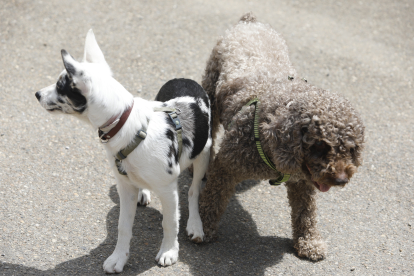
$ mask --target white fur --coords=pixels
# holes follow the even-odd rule
[[[77,70],[82,73],[70,75],[73,82],[87,100],[87,108],[82,114],[72,111],[69,105],[56,102],[56,85],[52,85],[39,91],[39,101],[44,108],[49,109],[56,105],[61,107],[62,112],[76,115],[89,123],[96,129],[104,124],[111,118],[121,113],[134,101],[134,106],[128,119],[119,132],[104,145],[110,165],[115,174],[120,201],[120,214],[118,228],[118,240],[114,252],[104,263],[103,267],[106,273],[116,273],[121,272],[129,256],[129,247],[137,203],[144,205],[149,204],[151,200],[149,190],[154,191],[160,198],[163,209],[163,223],[164,237],[156,259],[161,266],[173,265],[178,259],[179,244],[177,239],[179,218],[177,179],[180,173],[194,161],[194,173],[193,182],[189,192],[189,216],[187,231],[193,240],[202,241],[204,235],[201,220],[198,211],[198,199],[202,179],[207,169],[210,153],[211,137],[207,142],[203,151],[193,160],[189,160],[190,150],[184,150],[177,165],[174,161],[171,170],[171,174],[167,173],[168,161],[166,157],[170,140],[165,140],[165,131],[168,126],[165,119],[165,113],[152,111],[154,107],[160,107],[162,103],[133,97],[126,89],[113,78],[110,70],[91,30],[86,37],[84,58],[82,62],[77,62],[69,55],[61,54],[66,67],[71,65]],[[145,128],[147,132],[147,137],[122,163],[123,169],[127,172],[127,176],[120,175],[114,163],[114,157],[117,152],[128,145],[138,130]],[[176,100],[185,103],[195,102],[191,97],[183,97]],[[202,110],[209,110],[203,102]],[[70,71],[66,68],[61,77]]]
[[[197,157],[193,164],[194,169],[193,172],[193,181],[188,193],[189,209],[189,217],[186,230],[188,235],[192,236],[192,240],[195,242],[202,242],[204,235],[202,223],[201,218],[199,214],[199,206],[200,182],[208,168],[210,147],[213,141],[209,140],[202,154]]]

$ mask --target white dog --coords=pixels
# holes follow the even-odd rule
[[[194,169],[193,180],[189,193],[189,219],[187,225],[187,232],[194,242],[202,242],[204,234],[198,210],[198,200],[201,182],[208,166],[211,142],[210,117],[210,102],[204,90],[195,81],[184,79],[175,79],[168,82],[162,87],[154,101],[149,101],[139,98],[135,98],[119,83],[112,76],[111,71],[96,41],[91,29],[86,37],[83,61],[79,63],[63,49],[61,53],[65,69],[60,75],[57,83],[36,92],[36,96],[42,106],[51,113],[59,113],[72,114],[91,124],[94,129],[98,129],[101,140],[104,144],[110,164],[115,174],[120,201],[120,213],[117,244],[113,253],[102,265],[106,273],[121,272],[129,256],[130,241],[137,203],[146,204],[150,202],[149,190],[154,191],[159,197],[162,204],[164,237],[156,259],[161,266],[173,265],[178,259],[179,244],[177,239],[179,218],[177,180],[180,173],[193,163]]]

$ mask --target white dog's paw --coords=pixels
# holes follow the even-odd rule
[[[151,198],[150,191],[146,189],[139,189],[138,200],[138,205],[145,206],[150,204],[151,200]]]
[[[192,242],[196,243],[200,243],[203,242],[204,236],[203,228],[201,219],[200,218],[196,219],[190,218],[188,221],[186,229],[187,233],[187,234],[190,238]]]
[[[166,250],[160,249],[155,259],[158,263],[159,265],[164,266],[169,266],[177,262],[178,258],[178,249],[176,248],[171,248],[173,249]]]
[[[103,265],[103,268],[106,273],[119,273],[123,271],[123,268],[127,261],[129,257],[129,253],[127,252],[114,252],[111,256],[107,258]]]

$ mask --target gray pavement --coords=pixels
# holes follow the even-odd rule
[[[38,103],[34,95],[37,90],[53,83],[63,68],[59,50],[64,48],[77,58],[82,57],[85,33],[92,28],[117,80],[136,96],[152,100],[162,84],[174,77],[192,78],[200,82],[206,61],[216,40],[247,11],[253,11],[261,21],[269,23],[286,38],[293,64],[311,83],[342,94],[350,100],[360,112],[366,125],[367,141],[364,164],[346,188],[332,190],[318,197],[319,227],[329,246],[329,254],[326,260],[315,263],[297,257],[292,247],[290,217],[285,187],[270,187],[264,182],[248,181],[241,183],[221,223],[219,241],[210,244],[194,245],[185,236],[185,224],[188,217],[186,193],[191,180],[188,173],[181,174],[179,184],[181,209],[179,262],[169,268],[158,267],[154,260],[162,239],[160,202],[154,194],[150,207],[138,208],[131,245],[131,257],[122,275],[414,275],[414,141],[414,4],[411,0],[341,1],[216,1],[134,1],[130,0],[108,1],[0,0],[0,275],[103,275],[102,262],[111,254],[116,242],[119,201],[116,191],[114,177],[109,173],[104,151],[92,128],[72,117],[49,115]]]

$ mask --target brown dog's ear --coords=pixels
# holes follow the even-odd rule
[[[265,150],[273,155],[269,156],[279,170],[284,173],[294,173],[301,169],[304,157],[303,140],[302,142],[303,137],[307,132],[307,121],[303,122],[293,108],[284,108],[284,110],[279,110],[277,115],[268,117],[270,123],[263,123],[262,128],[266,145],[262,145],[267,149]]]

